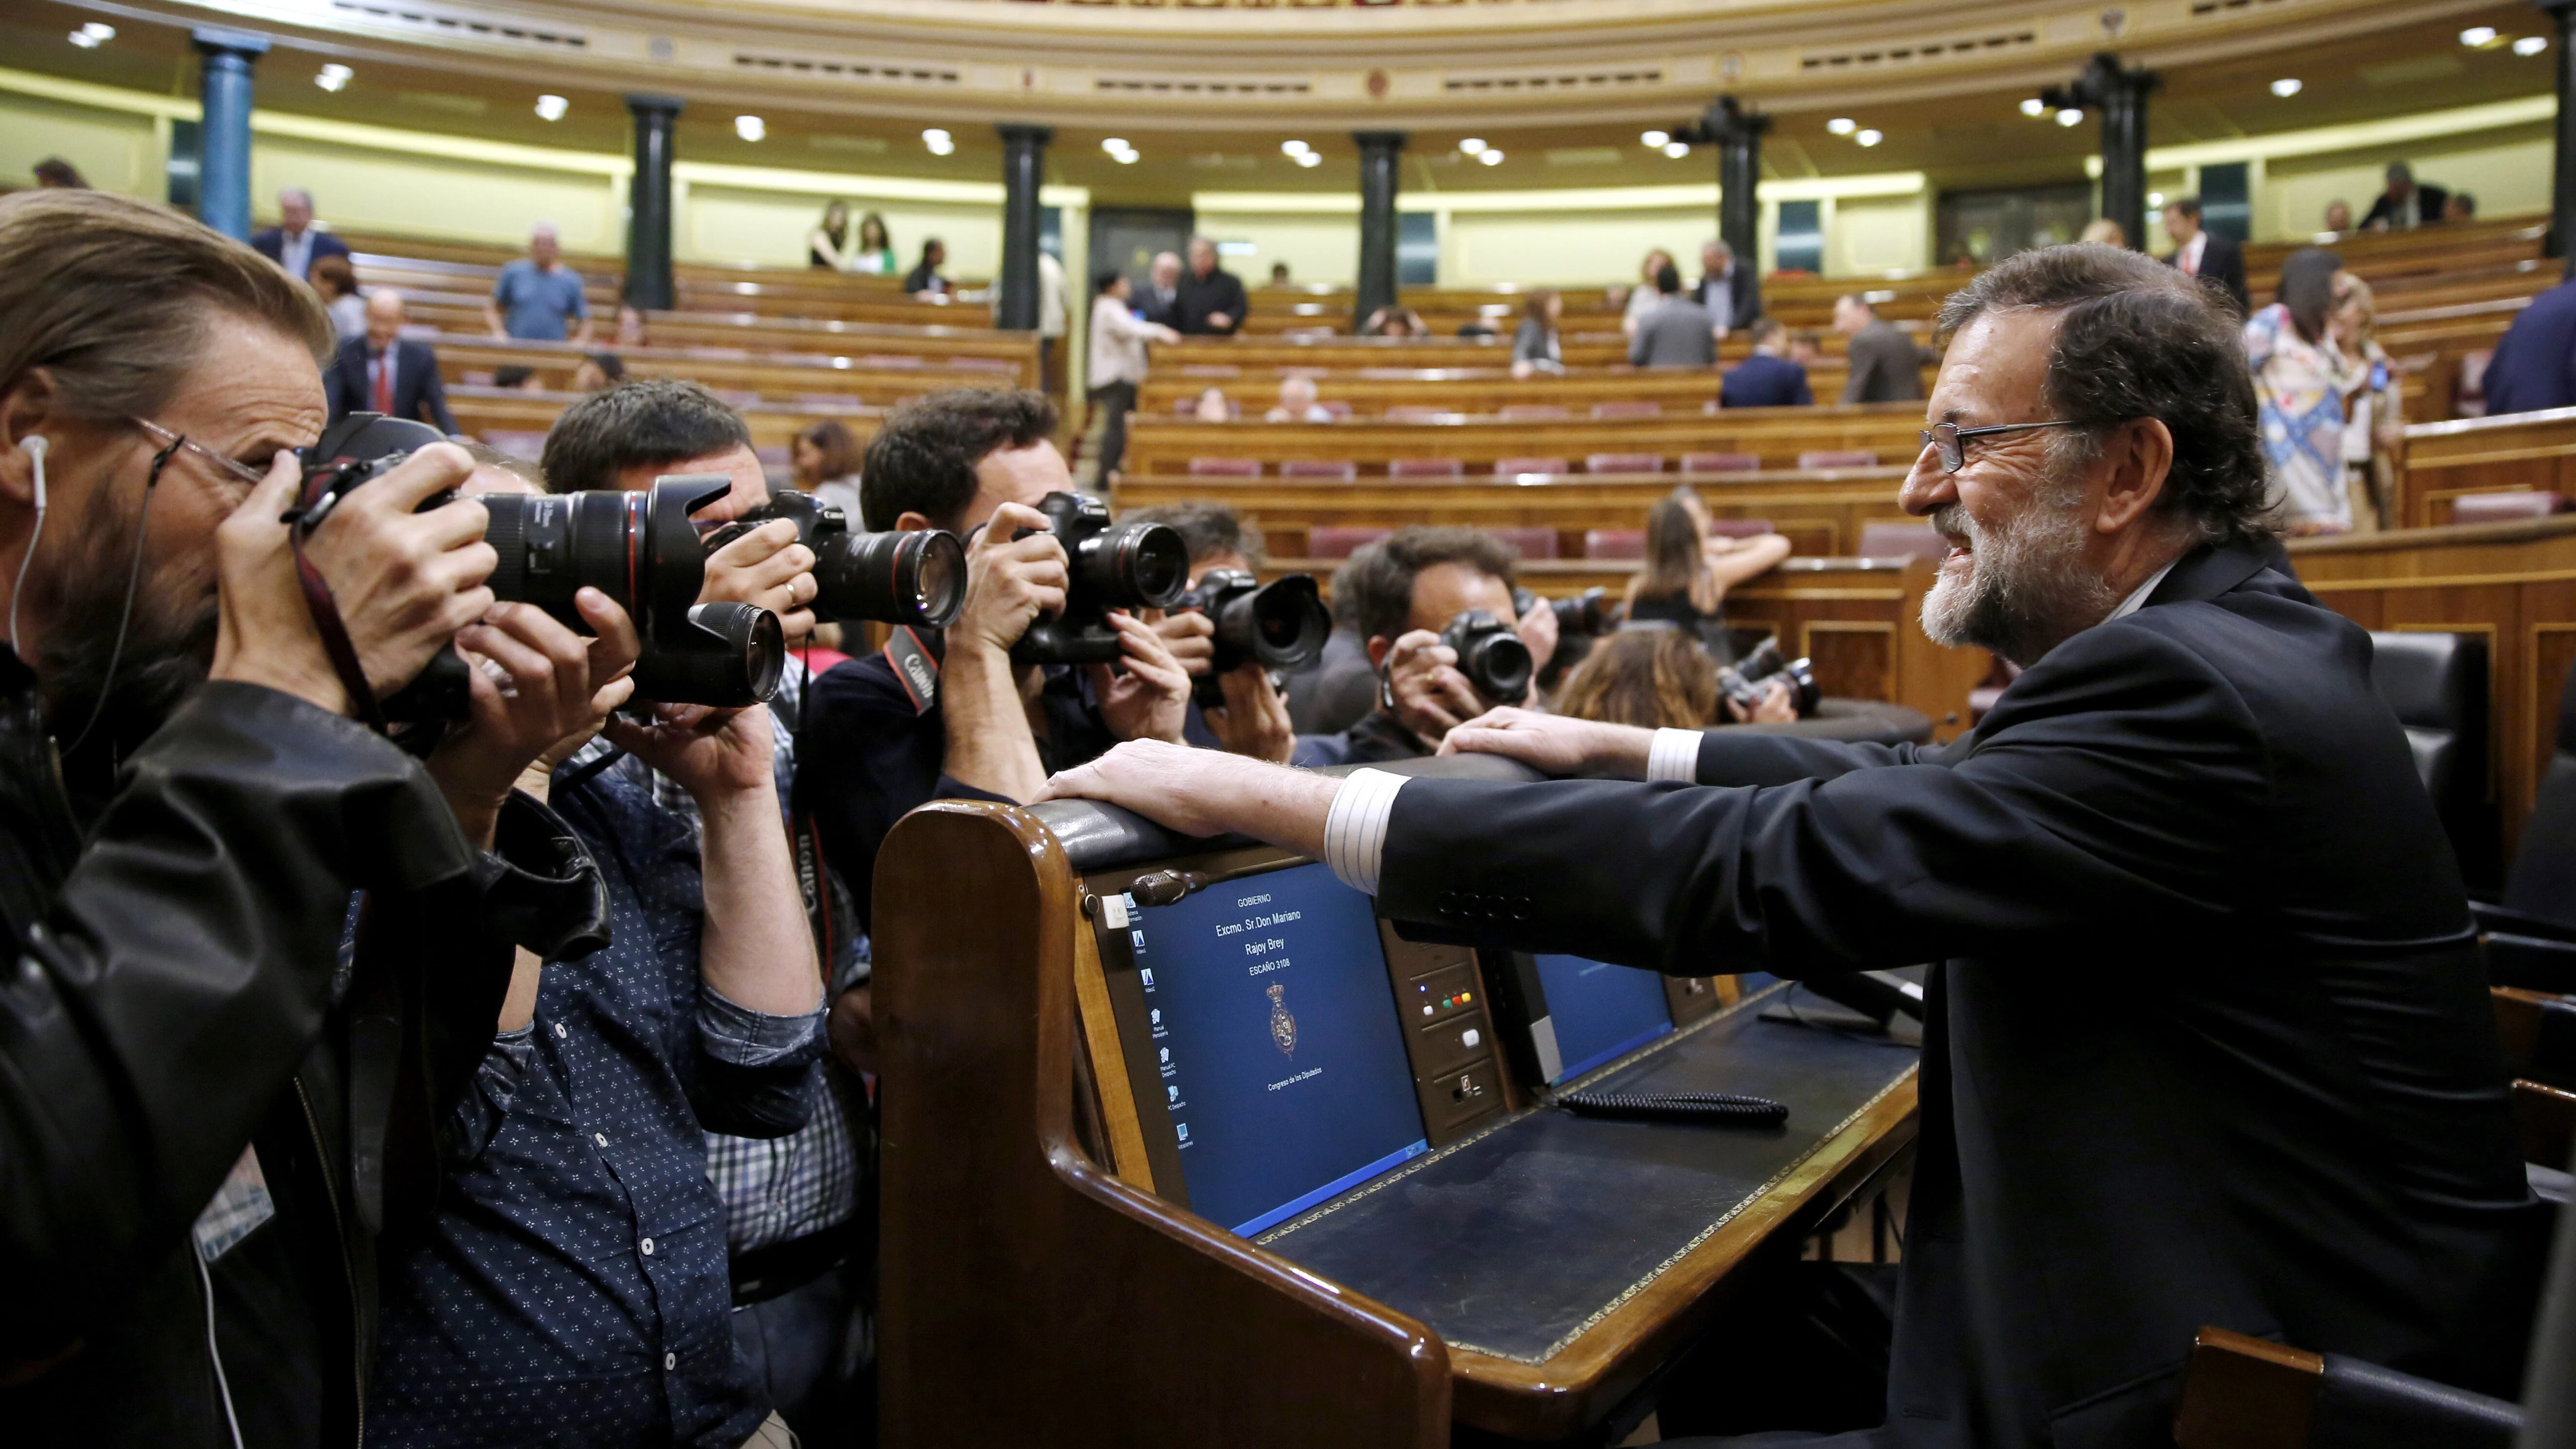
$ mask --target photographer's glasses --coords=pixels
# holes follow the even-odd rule
[[[1937,448],[1946,473],[1956,474],[1965,466],[1965,442],[1972,438],[2046,428],[2079,426],[2072,420],[2045,421],[1963,428],[1952,422],[1938,423],[1917,432],[1923,446]]]
[[[160,445],[147,486],[157,484],[161,471],[174,454],[184,451],[206,462],[225,477],[256,487],[264,481],[264,475],[251,467],[139,416],[130,416],[129,420]]]

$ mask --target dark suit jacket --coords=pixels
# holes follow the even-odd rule
[[[2448,199],[2448,189],[2418,182],[2410,199],[2416,211],[2417,224],[2431,224],[2441,221]],[[2382,223],[2396,225],[2400,219],[2400,208],[2408,204],[2396,202],[2383,191],[2359,224],[2363,230]]]
[[[1729,408],[1810,405],[1815,401],[1805,367],[1784,357],[1756,353],[1725,372],[1721,389],[1721,406]]]
[[[1842,403],[1921,400],[1924,395],[1920,376],[1925,354],[1909,333],[1883,320],[1875,320],[1848,343],[1849,370]]]
[[[1132,289],[1132,303],[1143,321],[1179,329],[1181,295],[1178,284],[1168,300],[1160,296],[1150,283]]]
[[[1177,321],[1171,324],[1185,335],[1231,334],[1241,329],[1248,311],[1248,297],[1240,279],[1218,267],[1203,279],[1185,269],[1177,288]],[[1222,328],[1209,324],[1209,316],[1221,312],[1232,320]]]
[[[1753,268],[1739,259],[1731,274],[1725,277],[1703,275],[1690,294],[1704,306],[1710,306],[1714,294],[1722,287],[1727,291],[1730,303],[1729,328],[1731,332],[1743,330],[1762,315],[1759,282]]]
[[[1677,974],[1879,968],[1943,957],[1927,990],[1919,1158],[1904,1255],[1884,1443],[1986,1449],[2170,1446],[2178,1380],[2196,1328],[2213,1324],[2510,1396],[2521,1366],[2540,1247],[2463,886],[2398,724],[2371,689],[2369,639],[2245,546],[2197,550],[2170,572],[2142,610],[2069,639],[2021,675],[1973,732],[1948,748],[1854,746],[1717,730],[1703,742],[1697,778],[1708,785],[1410,780],[1393,802],[1378,907],[1414,934],[1590,957]]]
[[[2576,284],[2562,284],[2537,296],[2515,319],[2493,353],[2484,376],[2483,388],[2489,415],[2532,411],[2576,405]]]
[[[1650,367],[1711,367],[1718,359],[1712,319],[1703,306],[1686,293],[1666,297],[1643,314],[1630,346],[1628,360],[1631,365]]]
[[[2251,314],[2245,259],[2241,244],[2210,232],[2203,248],[2196,279],[2223,292],[2232,299],[2240,318]],[[2179,265],[2179,249],[2164,259],[2170,265]]]
[[[282,228],[273,227],[256,233],[251,242],[252,247],[273,262],[282,262],[284,238]],[[314,230],[310,259],[315,260],[328,255],[350,256],[351,250],[345,242],[330,233]]]
[[[426,342],[398,338],[394,345],[396,352],[392,416],[429,423],[448,435],[461,431],[446,402],[434,348]],[[352,412],[372,410],[372,393],[367,381],[368,345],[364,336],[343,342],[325,378],[331,420],[335,422]]]

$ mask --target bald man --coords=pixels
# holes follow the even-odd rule
[[[366,334],[342,343],[325,379],[332,422],[357,411],[375,412],[428,423],[447,435],[460,431],[446,401],[435,352],[428,342],[401,338],[406,316],[401,292],[381,285],[366,293]]]

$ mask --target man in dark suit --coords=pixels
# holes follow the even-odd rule
[[[1231,335],[1240,329],[1248,310],[1248,296],[1239,278],[1219,268],[1217,246],[1207,237],[1193,237],[1188,245],[1189,271],[1179,282],[1177,329],[1186,335]]]
[[[1180,287],[1182,264],[1178,254],[1166,251],[1157,254],[1150,263],[1147,284],[1135,292],[1135,309],[1144,322],[1179,330],[1180,314]]]
[[[1662,299],[1642,315],[1630,343],[1628,358],[1630,365],[1654,368],[1708,368],[1717,361],[1716,328],[1708,310],[1690,293],[1684,291],[1677,267],[1668,262],[1659,269],[1656,281]]]
[[[1936,642],[1985,646],[2027,667],[1977,729],[1947,749],[1841,745],[1731,732],[1651,732],[1511,710],[1453,730],[1444,747],[1508,753],[1555,773],[1621,772],[1667,783],[1466,781],[1362,772],[1342,780],[1132,748],[1060,777],[1050,791],[1113,799],[1194,834],[1232,828],[1315,854],[1415,933],[1687,973],[1765,969],[1794,977],[1939,959],[1925,992],[1921,1130],[1882,1426],[1837,1446],[2168,1446],[2180,1376],[2197,1328],[2218,1325],[2498,1394],[2516,1391],[2540,1247],[2461,879],[2395,720],[2371,689],[2369,638],[2272,566],[2254,396],[2232,320],[2200,288],[2139,254],[2070,246],[2028,252],[1988,270],[1944,308],[1954,338],[1928,412],[1936,426],[1900,497],[1954,542],[1922,612]]]
[[[1847,294],[1836,301],[1833,322],[1835,329],[1846,334],[1849,372],[1840,401],[1845,403],[1919,400],[1922,396],[1921,369],[1930,359],[1906,331],[1878,318],[1872,306],[1857,295]]]
[[[2386,189],[2364,216],[2360,229],[2408,229],[2418,225],[2437,223],[2444,219],[2448,196],[2446,188],[2414,182],[2408,163],[2392,162],[2386,170]]]
[[[1786,329],[1775,319],[1765,317],[1752,325],[1753,354],[1724,374],[1720,406],[1728,408],[1813,405],[1814,400],[1806,368],[1785,356]]]
[[[2492,354],[2482,380],[2488,415],[2535,411],[2576,405],[2576,283],[2563,283],[2540,294],[2516,317]]]
[[[1739,262],[1729,245],[1720,239],[1702,246],[1703,275],[1691,295],[1709,311],[1717,335],[1722,338],[1732,331],[1745,329],[1762,316],[1759,283],[1752,264]]]
[[[2200,199],[2186,196],[2168,203],[2164,210],[2164,226],[2177,247],[2165,260],[2170,265],[2230,297],[2239,317],[2250,315],[2246,268],[2242,247],[2231,239],[2214,234],[2204,227]]]
[[[342,343],[325,380],[332,422],[359,410],[428,423],[447,435],[461,431],[446,402],[435,351],[429,343],[399,337],[405,321],[403,297],[391,287],[378,287],[367,296],[367,333]]]
[[[313,227],[314,203],[309,193],[301,188],[288,188],[279,194],[281,225],[255,233],[250,245],[298,280],[306,280],[313,261],[327,255],[350,256],[350,249],[342,240]]]

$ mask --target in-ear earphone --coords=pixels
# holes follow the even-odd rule
[[[29,568],[40,540],[47,510],[46,457],[50,447],[49,439],[40,434],[31,434],[21,440],[19,447],[31,460],[33,471],[33,498],[35,521],[12,590],[8,618],[8,643],[13,650],[18,648],[18,610]]]

